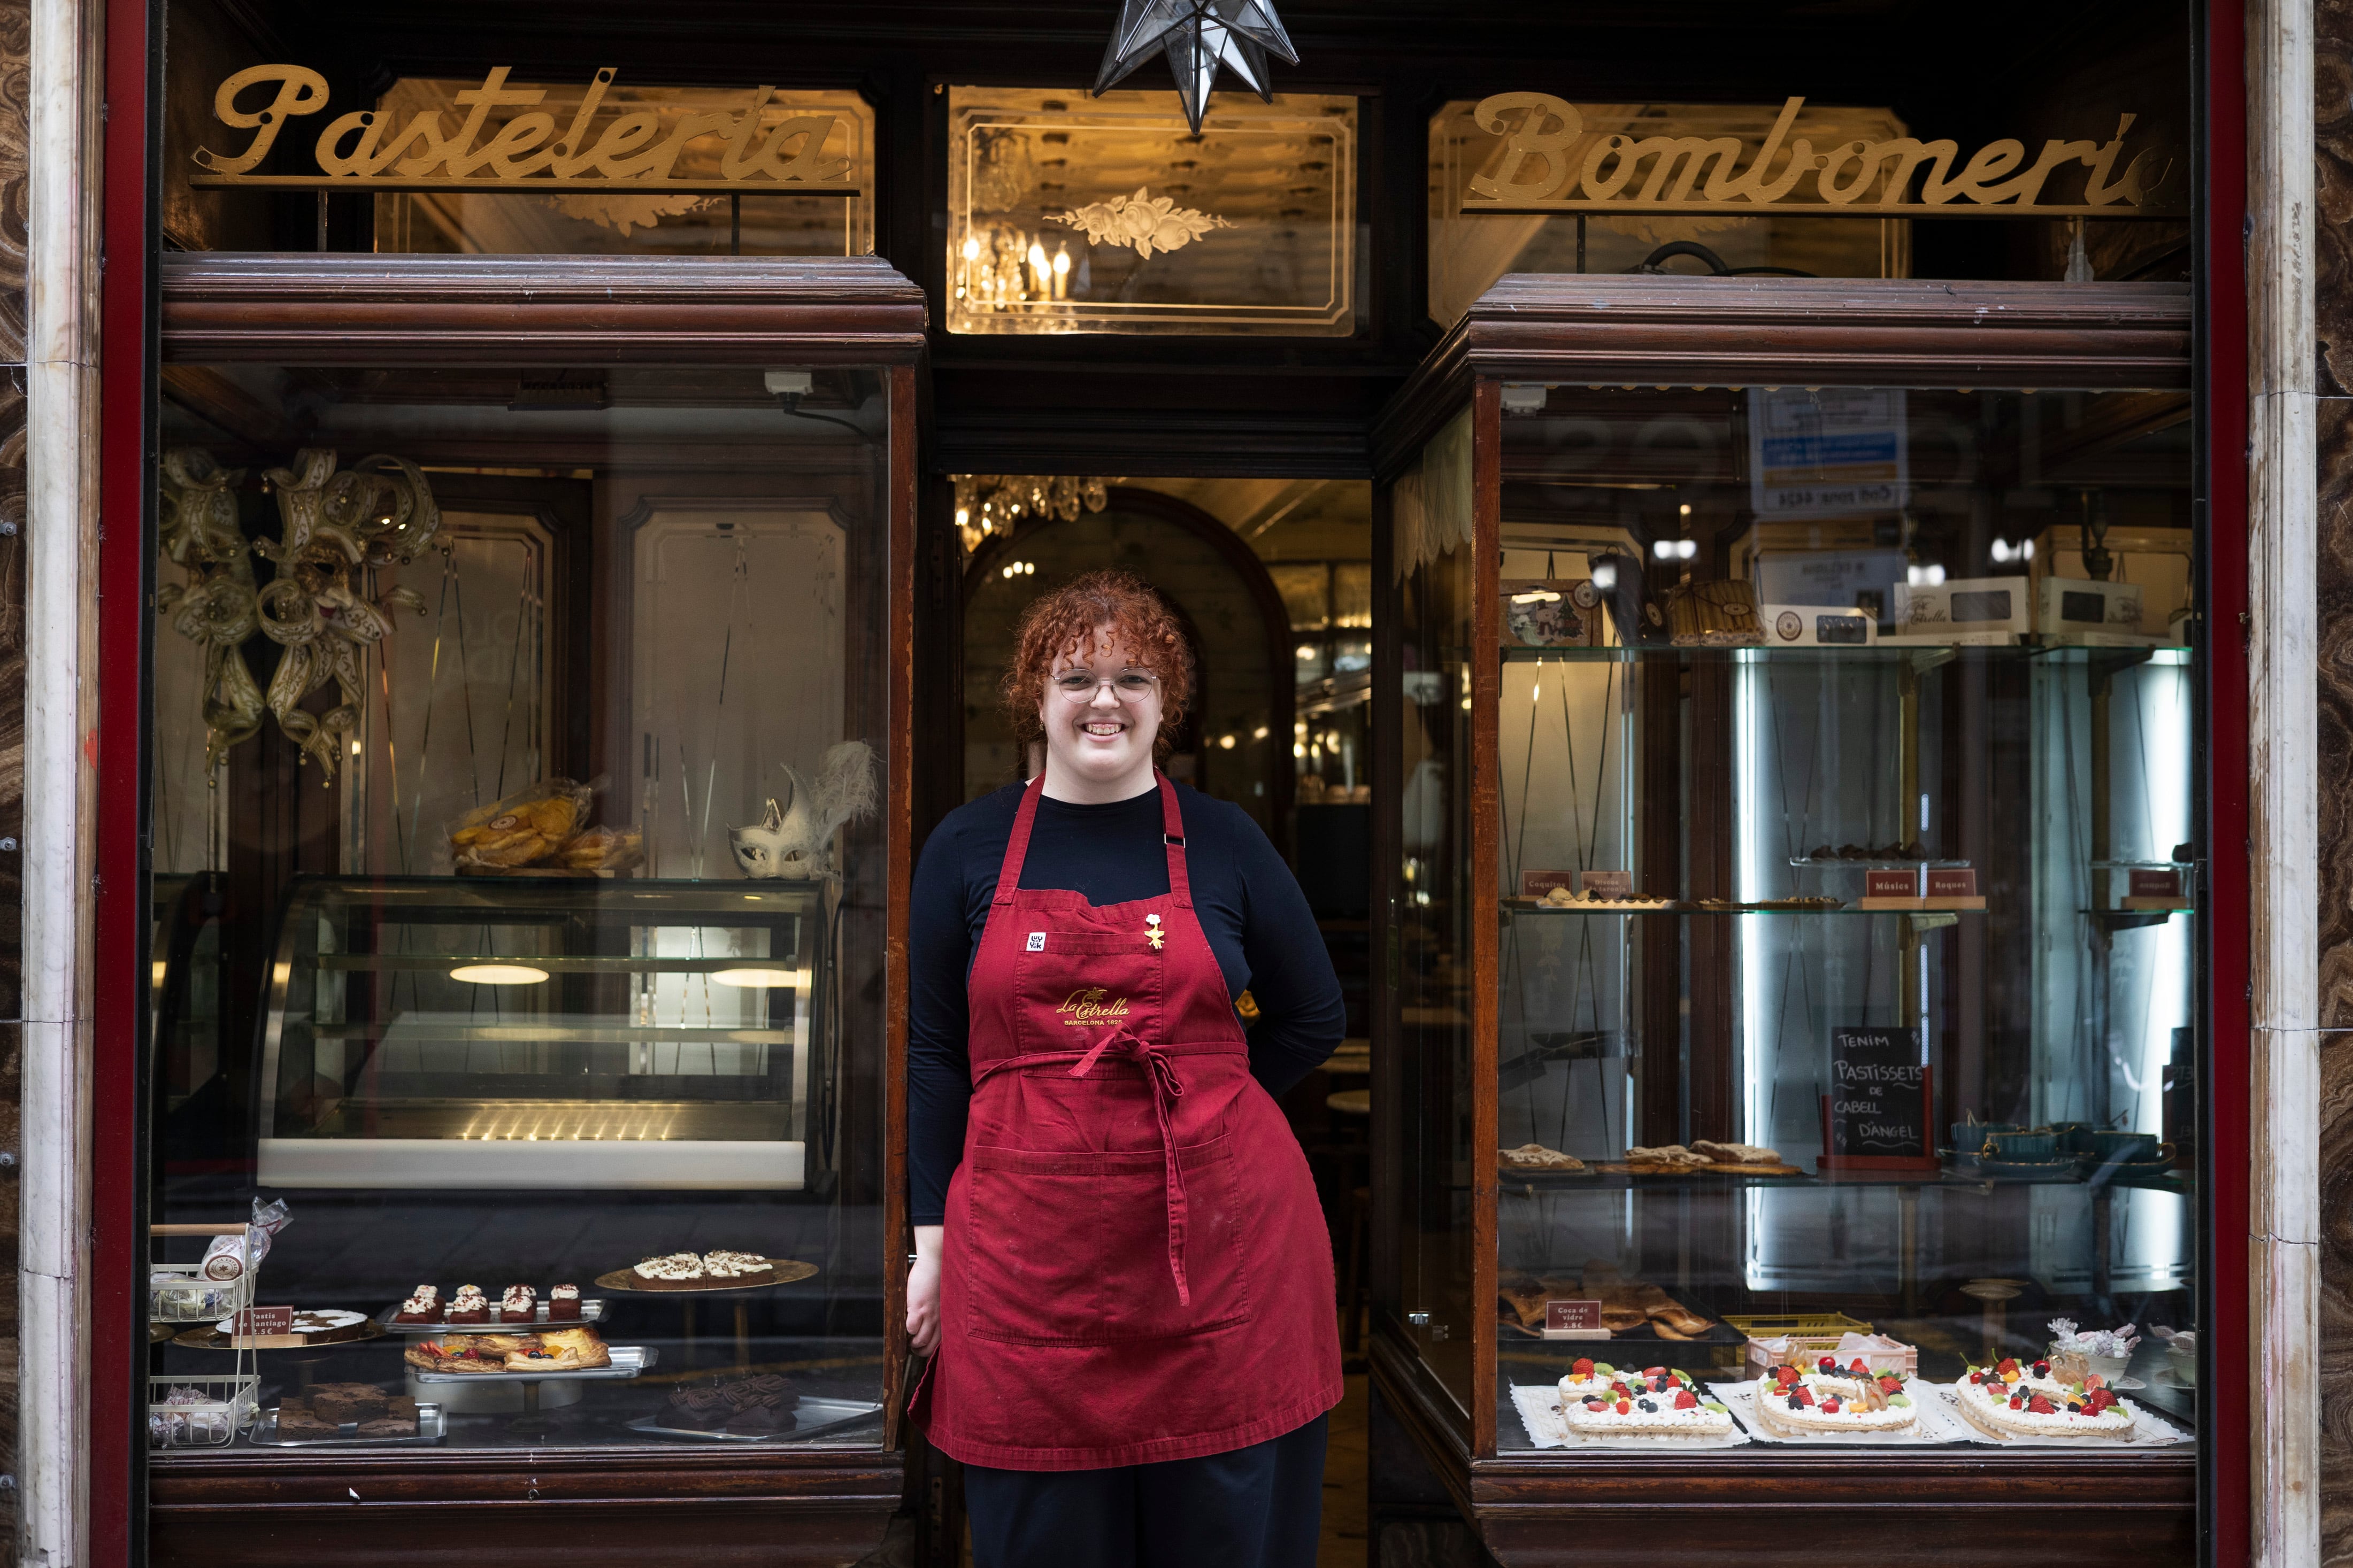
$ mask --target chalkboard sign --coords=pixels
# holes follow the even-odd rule
[[[1859,1026],[1833,1028],[1830,1043],[1831,1091],[1823,1097],[1823,1169],[1936,1169],[1932,1075],[1925,1062],[1917,1028]]]

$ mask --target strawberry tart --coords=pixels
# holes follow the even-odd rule
[[[1706,1396],[1689,1374],[1662,1367],[1620,1372],[1608,1364],[1580,1358],[1559,1384],[1563,1421],[1570,1435],[1583,1438],[1612,1438],[1705,1440],[1732,1436],[1736,1427],[1725,1405]]]
[[[1823,1356],[1811,1370],[1789,1363],[1774,1367],[1753,1385],[1755,1425],[1771,1435],[1792,1437],[1852,1433],[1887,1435],[1908,1434],[1917,1429],[1919,1414],[1902,1375],[1891,1371],[1873,1373],[1859,1357],[1843,1370],[1831,1356]]]
[[[2101,1376],[2074,1364],[2057,1366],[2048,1360],[2024,1363],[2008,1357],[1990,1367],[1972,1367],[1954,1386],[1955,1400],[1964,1418],[1983,1434],[2000,1439],[2083,1437],[2128,1442],[2134,1435],[2135,1415]]]

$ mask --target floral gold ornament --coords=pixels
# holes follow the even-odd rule
[[[426,549],[438,530],[439,514],[423,474],[405,459],[377,454],[339,472],[332,450],[302,449],[290,468],[271,468],[263,479],[279,504],[280,537],[247,542],[238,525],[235,492],[245,471],[221,469],[201,447],[167,452],[161,466],[160,543],[188,581],[158,590],[157,607],[178,633],[207,649],[205,696],[208,775],[229,749],[258,732],[265,710],[332,781],[363,700],[360,663],[364,651],[389,633],[396,608],[426,609],[414,591],[396,586],[373,597],[353,584],[353,572],[399,567]],[[242,647],[257,630],[283,649],[266,691],[256,686]],[[332,680],[341,701],[322,716],[300,705]],[[248,551],[277,567],[274,579],[258,589]]]
[[[1155,251],[1173,252],[1214,230],[1235,226],[1224,218],[1188,208],[1177,208],[1172,196],[1149,197],[1148,187],[1140,187],[1131,195],[1115,195],[1105,201],[1049,216],[1047,220],[1086,230],[1087,243],[1132,247],[1142,259],[1149,259]]]
[[[405,606],[423,616],[425,603],[413,590],[396,586],[371,600],[352,584],[354,569],[396,567],[414,559],[438,531],[439,513],[421,471],[403,458],[372,455],[352,469],[337,472],[333,450],[312,448],[297,452],[293,468],[272,468],[264,477],[278,502],[283,530],[279,539],[256,541],[253,551],[279,566],[279,576],[258,595],[261,632],[284,649],[265,697],[280,727],[332,780],[346,737],[358,721],[363,697],[361,654],[391,632],[393,611]],[[332,680],[341,701],[324,715],[312,715],[300,705]]]
[[[1193,133],[1199,134],[1209,97],[1220,67],[1229,69],[1264,101],[1271,100],[1267,56],[1270,51],[1293,65],[1299,58],[1271,5],[1263,0],[1123,0],[1120,20],[1107,47],[1092,92],[1098,97],[1129,75],[1155,51],[1166,55]]]
[[[158,541],[168,558],[186,574],[185,584],[160,585],[155,595],[158,613],[170,618],[174,630],[206,650],[202,714],[206,727],[206,771],[208,782],[216,782],[218,764],[230,748],[258,732],[265,711],[264,699],[244,658],[242,646],[259,627],[258,595],[247,542],[238,524],[235,491],[244,479],[244,470],[224,470],[202,448],[178,448],[163,455]]]
[[[1146,935],[1151,950],[1157,952],[1164,948],[1166,933],[1161,927],[1161,918],[1156,913],[1146,915]]]

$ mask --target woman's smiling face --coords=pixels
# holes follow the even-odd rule
[[[1077,648],[1058,658],[1050,671],[1039,709],[1051,762],[1098,785],[1150,774],[1163,707],[1157,677],[1131,655],[1109,626],[1098,626]]]

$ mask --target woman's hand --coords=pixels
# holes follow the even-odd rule
[[[921,1226],[914,1227],[916,1256],[908,1276],[906,1325],[914,1352],[930,1357],[936,1350],[940,1333],[940,1289],[944,1226]]]

